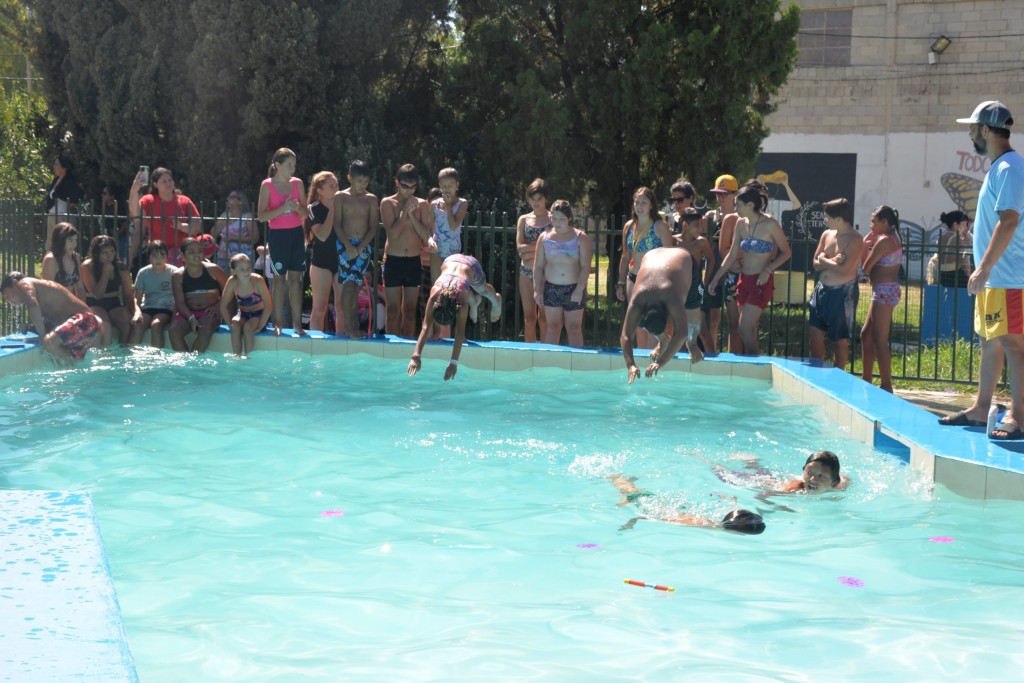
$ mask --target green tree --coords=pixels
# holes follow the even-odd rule
[[[795,4],[783,9],[779,0],[681,0],[646,3],[599,0],[457,0],[462,39],[450,71],[453,113],[467,129],[479,131],[478,151],[481,171],[492,184],[512,183],[520,187],[537,175],[553,181],[557,194],[590,203],[595,209],[626,210],[631,191],[642,184],[654,187],[663,198],[671,181],[684,174],[703,189],[721,172],[747,173],[766,134],[765,117],[773,110],[772,99],[794,65],[799,14]]]
[[[28,93],[19,88],[8,87],[0,90],[0,138],[3,142],[0,146],[0,198],[20,199],[27,198],[42,198],[43,191],[47,188],[51,175],[49,153],[51,147],[49,139],[50,122],[45,103],[41,96]]]
[[[28,0],[39,29],[35,40],[40,68],[47,78],[47,97],[56,119],[72,133],[76,156],[95,186],[102,179],[129,182],[139,164],[169,166],[182,187],[194,199],[216,200],[235,188],[247,189],[253,197],[276,147],[291,147],[299,155],[299,174],[307,177],[320,169],[344,171],[351,157],[362,157],[377,168],[377,189],[388,189],[395,166],[416,157],[429,134],[433,106],[429,52],[445,29],[447,0],[381,0],[371,3],[348,0],[296,0],[268,3],[245,0],[194,0],[172,3],[143,0],[127,4],[111,0]]]

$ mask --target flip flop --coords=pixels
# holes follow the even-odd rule
[[[939,424],[945,426],[962,426],[973,427],[986,426],[986,422],[967,418],[967,410],[961,410],[960,412],[947,416],[938,419]]]
[[[1005,421],[998,425],[989,435],[989,439],[997,441],[1007,441],[1024,439],[1024,431],[1021,430],[1020,426],[1014,423]],[[996,432],[1001,432],[1005,435],[997,435]]]

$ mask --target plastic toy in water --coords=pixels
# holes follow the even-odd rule
[[[635,586],[641,587],[645,587],[657,590],[669,592],[674,592],[676,588],[662,585],[649,584],[641,581],[626,579],[625,578],[624,583]]]

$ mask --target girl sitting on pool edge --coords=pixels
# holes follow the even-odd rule
[[[729,512],[718,522],[703,516],[691,514],[669,514],[652,517],[637,516],[631,519],[619,529],[624,530],[631,529],[637,521],[647,519],[691,526],[711,527],[744,534],[757,535],[763,533],[766,527],[762,517],[751,511],[737,508]],[[621,506],[630,503],[635,503],[642,498],[656,495],[636,486],[634,477],[627,477],[621,474],[616,474],[608,477],[611,482],[624,496],[617,504]]]
[[[435,321],[440,325],[455,326],[452,354],[444,375],[446,382],[456,376],[461,347],[465,339],[466,319],[470,318],[475,324],[479,305],[484,298],[490,302],[490,320],[495,323],[501,315],[501,298],[487,282],[482,267],[475,258],[457,252],[447,257],[442,264],[440,275],[432,287],[425,307],[423,324],[407,369],[408,376],[414,376],[421,368],[421,353]]]

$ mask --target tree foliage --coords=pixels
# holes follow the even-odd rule
[[[72,133],[76,154],[91,185],[118,179],[125,186],[140,164],[171,167],[184,190],[196,199],[221,199],[231,188],[248,188],[252,196],[275,148],[290,147],[298,153],[300,174],[308,176],[324,168],[344,172],[351,157],[364,158],[375,166],[380,183],[392,176],[396,166],[416,157],[430,120],[414,116],[431,91],[423,56],[439,33],[448,6],[444,0],[379,0],[375,2],[296,0],[268,3],[245,0],[190,0],[186,2],[102,0],[28,0],[39,27],[36,45],[39,63],[47,77],[48,97],[56,118]]]
[[[30,94],[17,87],[0,88],[0,172],[0,198],[40,198],[50,179],[50,124],[45,100],[39,95]]]
[[[703,189],[721,172],[748,172],[766,131],[764,120],[796,57],[797,8],[781,9],[780,0],[659,0],[653,3],[613,0],[286,0],[270,3],[241,0],[76,0],[26,0],[36,27],[33,42],[53,115],[70,136],[87,185],[114,180],[126,185],[139,164],[170,166],[187,193],[198,199],[222,198],[232,188],[255,190],[273,150],[284,145],[297,151],[301,176],[326,168],[343,172],[352,158],[364,158],[374,167],[373,191],[390,191],[393,172],[400,163],[414,162],[430,180],[445,165],[458,166],[478,209],[521,195],[522,187],[537,175],[552,181],[558,194],[600,209],[622,209],[633,187],[650,184],[663,194],[668,182],[685,173]]]
[[[622,209],[634,188],[646,185],[662,189],[683,173],[705,188],[719,173],[748,171],[767,132],[763,119],[772,109],[771,98],[784,82],[795,61],[799,16],[795,5],[783,10],[778,0],[682,0],[647,3],[598,0],[462,0],[457,2],[463,39],[452,72],[466,126],[480,132],[481,167],[490,171],[492,181],[513,177],[521,183],[539,174],[554,182],[559,196],[588,197],[594,207]]]

